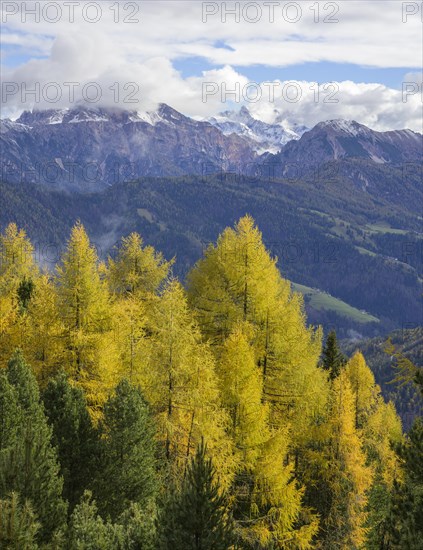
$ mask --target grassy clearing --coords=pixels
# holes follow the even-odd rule
[[[362,254],[364,254],[375,257],[376,256],[378,256],[379,255],[365,248],[359,246],[355,246],[356,249]]]
[[[400,229],[396,229],[391,227],[387,224],[382,222],[374,224],[367,224],[366,228],[371,232],[376,233],[388,233],[395,234],[406,235],[410,232],[409,231]]]
[[[293,290],[297,291],[310,298],[309,303],[312,308],[316,310],[330,310],[335,312],[356,322],[362,323],[379,322],[378,318],[373,316],[366,312],[360,310],[322,291],[296,283],[292,283]]]

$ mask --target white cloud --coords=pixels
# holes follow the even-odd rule
[[[82,18],[83,1],[75,3],[75,20],[71,23],[65,9],[59,22],[51,23],[41,16],[37,23],[31,15],[24,24],[21,13],[8,15],[2,38],[4,47],[3,60],[7,62],[9,49],[15,52],[18,44],[22,55],[28,55],[32,59],[15,68],[2,67],[3,81],[17,83],[3,99],[3,116],[16,116],[22,109],[68,107],[83,98],[82,90],[89,82],[95,82],[103,95],[98,105],[111,106],[115,105],[142,110],[153,109],[158,102],[164,102],[191,116],[207,116],[228,108],[221,100],[222,88],[232,89],[238,84],[243,91],[248,82],[241,68],[238,73],[231,67],[248,67],[259,65],[286,67],[307,62],[326,61],[380,67],[404,67],[404,72],[421,64],[421,22],[418,14],[409,15],[403,24],[402,2],[349,1],[319,3],[318,23],[314,21],[313,2],[298,2],[302,15],[295,24],[282,18],[282,9],[286,2],[275,2],[274,23],[270,22],[268,10],[263,10],[259,21],[255,24],[241,17],[246,3],[240,2],[241,20],[236,24],[234,17],[228,15],[226,23],[222,22],[223,6],[234,7],[234,2],[196,2],[190,1],[138,2],[139,12],[133,13],[123,8],[136,2],[120,3],[119,22],[114,22],[117,12],[110,9],[116,2],[99,2],[101,17],[97,23],[91,24]],[[324,119],[341,117],[356,120],[377,129],[409,127],[421,131],[421,96],[416,93],[403,102],[401,92],[379,84],[364,84],[345,81],[337,83],[336,103],[326,103],[329,94],[321,93],[317,102],[311,82],[298,82],[302,96],[296,104],[276,96],[274,101],[266,100],[265,93],[260,101],[246,103],[257,116],[271,118],[275,107],[289,120],[310,125]],[[201,57],[221,68],[203,72],[201,76],[183,77],[173,66],[173,61]],[[203,87],[205,82],[215,82],[219,90],[204,101]],[[12,5],[35,7],[35,2],[2,2],[2,10],[12,10]],[[38,101],[34,102],[34,96],[21,97],[26,85],[29,90],[39,85]],[[331,5],[340,7],[333,16],[339,23],[325,23],[323,19],[331,16]],[[69,101],[69,88],[65,82],[78,82],[73,100]],[[63,95],[53,104],[54,86],[49,83],[57,83]],[[207,17],[207,23],[203,22],[205,5],[218,13]],[[123,18],[139,19],[139,23],[124,23]],[[131,81],[139,87],[138,93],[130,86]],[[127,103],[129,98],[138,98],[138,103]],[[292,10],[284,14],[292,18],[296,13]],[[281,89],[286,83],[275,81]],[[255,14],[250,8],[249,18]],[[96,12],[87,12],[92,18]]]

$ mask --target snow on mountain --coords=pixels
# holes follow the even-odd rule
[[[286,176],[291,172],[297,172],[300,168],[302,173],[308,169],[314,169],[329,161],[348,159],[360,159],[381,165],[388,164],[399,166],[405,163],[421,163],[423,151],[423,135],[407,129],[381,132],[375,131],[355,121],[338,119],[321,122],[303,134],[299,140],[289,142],[277,156],[278,163],[282,168],[282,174]]]
[[[2,120],[0,132],[0,144],[2,148],[2,170],[4,179],[10,182],[19,181],[49,183],[44,167],[53,161],[61,169],[53,183],[61,187],[94,190],[121,181],[120,172],[129,172],[132,180],[144,176],[202,175],[229,172],[249,175],[256,174],[256,165],[272,165],[273,177],[298,177],[306,174],[325,163],[347,159],[362,159],[365,167],[360,175],[345,174],[347,178],[368,183],[368,165],[420,163],[422,158],[422,135],[408,130],[377,132],[355,121],[335,120],[320,122],[310,130],[302,126],[287,123],[282,114],[275,112],[272,124],[255,118],[244,106],[239,112],[227,111],[205,120],[198,120],[188,117],[165,104],[159,104],[156,110],[147,112],[112,109],[80,107],[69,109],[24,112],[17,121]],[[98,165],[99,177],[92,181],[86,176],[84,166]],[[68,165],[77,167],[70,182]]]
[[[1,125],[0,144],[2,151],[2,177],[9,182],[41,183],[68,189],[94,191],[127,179],[135,180],[144,176],[181,176],[185,174],[201,175],[251,170],[258,157],[249,140],[235,134],[227,137],[217,128],[207,122],[194,120],[164,104],[160,104],[155,112],[126,111],[113,109],[77,107],[69,110],[24,111],[17,121],[4,120]],[[97,167],[94,175],[87,173],[88,167]],[[54,170],[54,177],[48,174],[47,166]]]
[[[227,111],[223,112],[218,115],[204,119],[222,131],[225,135],[236,134],[243,136],[251,141],[254,149],[259,154],[267,152],[277,154],[285,144],[292,140],[298,140],[307,129],[305,126],[295,125],[289,127],[281,121],[281,116],[275,118],[275,123],[271,124],[267,123],[252,116],[249,110],[244,106],[238,111]]]

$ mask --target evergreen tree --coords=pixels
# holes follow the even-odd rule
[[[126,550],[157,550],[158,546],[157,537],[157,508],[155,502],[150,500],[147,504],[141,507],[139,504],[132,502],[119,518],[119,524],[122,525],[124,534],[123,547]]]
[[[114,520],[133,502],[145,506],[155,495],[157,483],[155,469],[155,435],[148,407],[139,389],[133,386],[126,380],[122,380],[117,386],[115,394],[111,396],[105,404],[103,417],[100,428],[102,433],[103,460],[98,480],[101,510]]]
[[[392,494],[390,509],[385,536],[390,545],[386,547],[398,550],[406,548],[410,550],[420,550],[423,538],[423,421],[419,418],[415,422],[405,443],[397,447],[398,454],[404,463],[405,477],[403,483],[396,481]]]
[[[123,543],[124,535],[122,526],[113,524],[108,521],[106,523],[97,512],[97,507],[96,503],[92,498],[92,494],[87,490],[83,496],[80,503],[74,508],[70,519],[67,536],[67,548],[70,550],[114,550],[124,548]]]
[[[85,398],[81,389],[70,385],[64,372],[51,379],[42,395],[46,415],[52,428],[52,441],[57,450],[60,464],[60,472],[64,479],[63,496],[68,500],[71,512],[80,499],[85,489],[91,487],[93,476],[98,460],[99,443],[97,433],[92,424]]]
[[[17,290],[18,302],[21,313],[27,311],[29,303],[33,294],[35,285],[32,279],[24,277],[20,283]]]
[[[36,541],[36,536],[40,526],[34,515],[31,504],[27,501],[21,505],[17,493],[12,492],[10,496],[0,500],[0,548],[7,550],[38,550],[38,545]]]
[[[235,541],[233,525],[229,515],[227,499],[225,494],[221,492],[216,476],[216,472],[211,459],[207,457],[206,448],[202,440],[188,468],[180,491],[170,497],[162,521],[162,546],[164,550],[171,548],[175,550],[228,550],[233,547]]]
[[[333,380],[340,375],[342,367],[345,365],[346,360],[339,348],[336,335],[336,332],[332,330],[328,335],[326,341],[325,345],[322,351],[322,363],[321,361],[322,368],[328,372],[329,379]]]
[[[9,362],[6,373],[0,373],[0,423],[2,427],[0,439],[0,497],[4,498],[12,491],[19,493],[22,499],[30,501],[41,524],[39,535],[40,540],[45,541],[49,539],[55,530],[61,527],[66,511],[66,506],[61,496],[63,481],[59,474],[59,468],[56,452],[51,442],[51,429],[48,425],[39,396],[38,387],[34,377],[25,362],[20,352],[16,352]]]

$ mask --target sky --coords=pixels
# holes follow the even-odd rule
[[[270,122],[278,120],[290,125],[303,124],[309,127],[323,120],[343,118],[360,122],[380,131],[404,128],[422,132],[422,74],[423,44],[422,37],[423,3],[392,0],[297,1],[291,2],[263,1],[213,2],[168,0],[130,2],[123,1],[11,1],[1,0],[2,34],[1,65],[2,87],[1,117],[17,118],[24,109],[59,109],[84,104],[94,107],[121,108],[145,112],[156,109],[159,103],[166,103],[188,116],[202,118],[246,106],[254,117]]]

